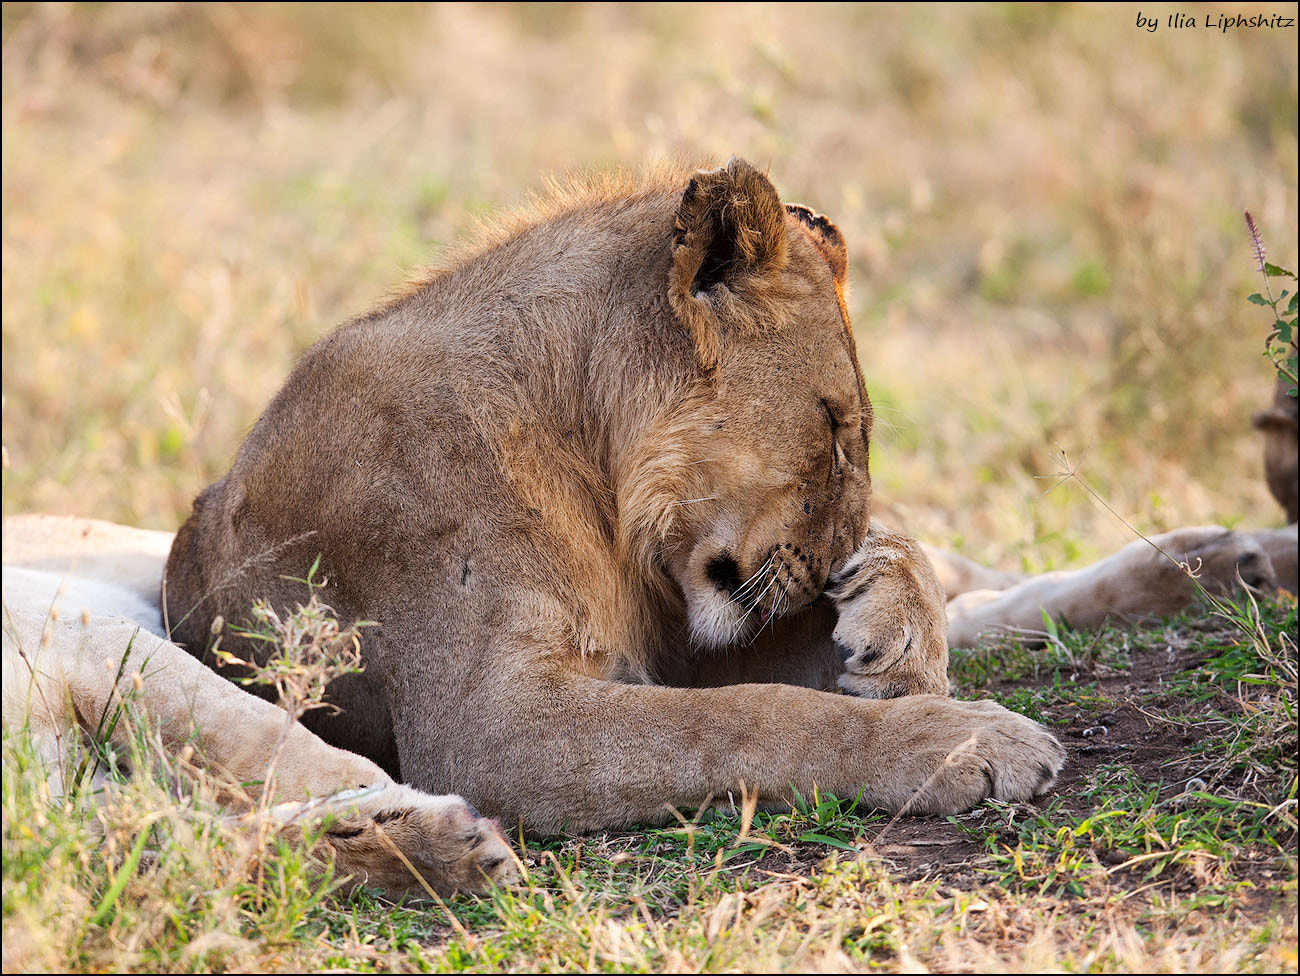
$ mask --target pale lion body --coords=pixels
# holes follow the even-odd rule
[[[83,753],[87,739],[111,724],[118,751],[126,755],[130,721],[104,722],[125,701],[133,718],[149,723],[173,754],[188,746],[198,762],[209,767],[222,784],[242,785],[225,793],[236,810],[254,801],[286,724],[285,712],[239,689],[165,639],[157,592],[173,534],[135,529],[94,520],[45,516],[5,518],[3,533],[3,717],[6,730],[26,729],[56,797],[65,793],[67,766]],[[394,895],[424,893],[408,862],[435,891],[473,890],[514,876],[514,856],[494,824],[480,817],[457,796],[430,796],[394,783],[374,762],[327,744],[298,724],[280,749],[276,767],[277,804],[270,813],[292,829],[304,818],[332,817],[326,840],[340,873]],[[92,784],[95,790],[112,789],[103,771]]]

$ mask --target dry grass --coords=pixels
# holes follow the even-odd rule
[[[1066,489],[1039,499],[1058,444],[1084,463],[1092,482],[1146,531],[1205,521],[1273,521],[1248,414],[1268,401],[1271,379],[1258,351],[1267,323],[1241,298],[1257,285],[1240,211],[1251,206],[1279,264],[1296,264],[1296,40],[1293,33],[1141,32],[1126,8],[1017,8],[362,6],[319,15],[289,5],[104,7],[5,5],[3,119],[4,511],[68,511],[168,529],[181,521],[195,492],[224,471],[240,439],[308,342],[367,307],[470,227],[473,217],[516,201],[546,173],[643,162],[657,157],[742,154],[770,167],[783,193],[833,215],[852,246],[853,310],[866,372],[883,424],[873,460],[880,492],[920,535],[1010,567],[1057,565],[1107,551],[1125,539],[1124,529]]]
[[[1297,32],[1139,31],[1131,7],[397,5],[7,5],[3,6],[3,512],[60,511],[174,529],[198,490],[224,472],[241,438],[308,343],[377,300],[491,210],[516,202],[548,172],[737,153],[769,167],[783,195],[831,214],[849,240],[859,349],[880,422],[872,469],[878,492],[919,536],[1009,568],[1045,569],[1100,555],[1127,541],[1127,530],[1068,486],[1040,498],[1063,447],[1110,503],[1146,532],[1204,521],[1275,523],[1248,417],[1271,398],[1273,375],[1259,353],[1268,324],[1243,297],[1258,286],[1240,212],[1250,206],[1278,264],[1297,266]],[[5,968],[892,969],[1159,971],[1295,971],[1294,843],[1268,896],[1229,880],[1208,895],[1127,881],[1088,867],[1082,895],[1065,898],[1008,880],[980,887],[901,879],[867,855],[738,882],[734,870],[660,832],[533,847],[531,887],[493,901],[453,904],[466,938],[441,913],[319,900],[293,849],[279,852],[284,898],[253,900],[224,838],[160,783],[144,780],[107,822],[108,847],[80,830],[81,809],[51,809],[23,772],[23,743],[5,739]],[[151,823],[178,839],[153,873],[128,882],[121,911],[89,924],[119,858]],[[1295,3],[1262,8],[1296,17]]]

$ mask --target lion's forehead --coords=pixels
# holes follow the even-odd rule
[[[841,342],[827,336],[801,336],[785,348],[756,349],[725,376],[718,397],[733,413],[752,414],[770,420],[774,414],[796,423],[805,418],[822,422],[822,407],[830,407],[839,422],[854,422],[866,406],[859,372],[850,350]]]

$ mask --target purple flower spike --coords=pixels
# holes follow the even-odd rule
[[[1258,262],[1257,270],[1262,273],[1265,272],[1265,248],[1262,241],[1254,220],[1249,210],[1245,210],[1244,215],[1246,224],[1250,233],[1255,250]]]

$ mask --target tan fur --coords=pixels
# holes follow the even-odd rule
[[[27,516],[4,520],[3,720],[6,729],[27,727],[56,797],[65,791],[64,772],[76,750],[122,704],[127,714],[113,725],[113,739],[124,754],[130,727],[144,722],[173,753],[192,745],[196,759],[229,785],[224,799],[237,811],[257,799],[273,750],[287,726],[285,713],[222,679],[162,636],[156,591],[171,536],[84,519]],[[277,806],[272,810],[290,832],[328,815],[332,820],[324,836],[340,873],[392,895],[422,895],[424,887],[407,866],[408,861],[435,891],[477,890],[514,876],[514,856],[493,823],[475,814],[458,796],[430,796],[394,783],[371,761],[325,743],[298,724],[290,729],[276,766]],[[101,773],[98,786],[112,789]]]
[[[1297,435],[1300,430],[1300,414],[1297,407],[1297,399],[1288,392],[1294,385],[1288,378],[1279,375],[1275,390],[1274,402],[1270,407],[1255,414],[1252,420],[1253,425],[1265,434],[1265,470],[1266,480],[1271,492],[1285,511],[1289,522],[1295,523],[1300,516],[1300,485],[1298,481],[1298,446]]]
[[[1300,530],[1295,522],[1286,527],[1266,530],[1256,530],[1245,533],[1262,550],[1272,567],[1274,581],[1279,588],[1294,595],[1300,592]],[[1249,575],[1244,570],[1242,575]]]
[[[918,543],[935,572],[948,600],[968,591],[979,589],[1004,590],[1024,580],[1026,574],[1005,572],[983,566],[961,555],[923,543]]]
[[[257,596],[285,606],[302,597],[300,578],[319,553],[329,601],[346,618],[380,621],[365,637],[366,673],[331,689],[341,714],[314,719],[313,730],[426,790],[461,792],[487,811],[539,830],[609,826],[665,817],[665,805],[693,806],[744,781],[770,803],[817,786],[893,809],[959,810],[987,795],[1025,799],[1049,786],[1061,764],[1061,747],[1034,723],[1005,710],[931,695],[875,702],[830,693],[840,671],[821,589],[868,534],[870,412],[843,303],[846,251],[835,227],[805,208],[783,206],[767,177],[739,159],[722,167],[576,191],[509,225],[396,300],[344,326],[309,351],[243,445],[228,475],[201,494],[168,559],[166,602],[177,640],[202,657],[214,615],[238,621]],[[919,571],[889,577],[898,596],[942,616],[935,590]]]

